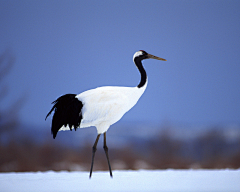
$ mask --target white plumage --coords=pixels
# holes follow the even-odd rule
[[[124,114],[132,108],[137,102],[141,96],[144,92],[147,86],[147,82],[142,88],[132,87],[105,86],[89,90],[82,93],[75,97],[83,103],[82,114],[83,117],[79,128],[84,128],[92,126],[96,127],[98,134],[101,134],[107,131],[110,126],[120,120]],[[70,130],[69,126],[62,126],[59,131],[64,130]]]
[[[166,61],[165,59],[154,56],[144,51],[140,50],[133,55],[133,60],[141,75],[141,80],[137,87],[130,87],[108,86],[101,87],[89,90],[79,94],[67,94],[60,97],[52,103],[55,104],[47,115],[46,118],[54,111],[52,122],[52,126],[51,130],[54,138],[56,137],[58,131],[65,130],[69,130],[94,126],[96,127],[98,134],[95,142],[93,146],[92,161],[90,172],[90,176],[91,178],[94,159],[96,148],[100,135],[104,133],[104,148],[108,162],[110,174],[112,177],[112,173],[108,153],[108,149],[106,143],[106,132],[110,126],[120,120],[124,114],[132,108],[137,102],[141,96],[144,92],[147,86],[147,75],[142,65],[142,60],[150,58],[160,60]]]

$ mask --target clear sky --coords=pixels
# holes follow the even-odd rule
[[[5,82],[9,87],[9,94],[1,105],[6,107],[22,95],[27,95],[27,99],[20,115],[22,121],[35,124],[50,125],[50,119],[46,123],[44,119],[51,107],[51,102],[61,95],[67,93],[79,93],[88,89],[106,85],[129,86],[137,86],[140,80],[140,76],[132,60],[133,54],[139,50],[144,50],[154,55],[167,59],[167,61],[147,60],[143,62],[148,75],[148,87],[136,106],[123,117],[122,121],[143,121],[160,123],[164,120],[196,124],[201,123],[209,124],[232,123],[240,123],[240,1],[225,0],[189,1],[168,0],[162,1],[152,0],[140,1],[132,0],[74,1],[46,0],[36,1],[0,0],[0,53],[9,48],[16,59],[14,67]]]

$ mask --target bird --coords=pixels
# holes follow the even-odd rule
[[[50,114],[54,111],[52,119],[51,132],[55,140],[58,131],[75,129],[75,132],[79,128],[84,128],[92,126],[95,126],[97,130],[97,137],[92,148],[92,158],[89,178],[91,178],[92,174],[95,154],[99,138],[103,133],[104,139],[103,146],[107,160],[110,176],[113,177],[108,153],[108,149],[106,141],[106,133],[110,126],[120,120],[126,112],[128,112],[138,101],[144,92],[147,86],[148,82],[147,74],[141,62],[146,59],[154,59],[163,61],[167,60],[150,54],[143,50],[141,50],[136,52],[133,56],[133,61],[139,71],[141,76],[139,84],[135,87],[111,86],[105,86],[99,87],[85,91],[79,94],[66,94],[61,96],[52,102],[53,106],[47,115],[45,119],[46,120]]]

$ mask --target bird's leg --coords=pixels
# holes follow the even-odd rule
[[[92,148],[92,161],[91,166],[89,179],[90,177],[91,179],[93,166],[94,162],[94,159],[95,153],[97,149],[97,145],[100,135],[99,133]]]
[[[112,178],[112,172],[110,163],[108,153],[108,148],[106,144],[106,131],[104,134],[104,146],[103,146],[106,156],[108,163],[110,175]]]

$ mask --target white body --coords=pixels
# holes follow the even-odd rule
[[[110,126],[120,120],[124,114],[132,108],[137,102],[141,96],[144,92],[147,86],[147,81],[144,86],[140,88],[136,87],[129,87],[107,86],[101,87],[89,90],[82,93],[76,96],[82,103],[83,107],[81,111],[83,118],[80,125],[80,128],[90,127],[91,126],[95,126],[99,135],[107,131]],[[65,127],[64,126],[59,130],[69,130],[69,126]]]

